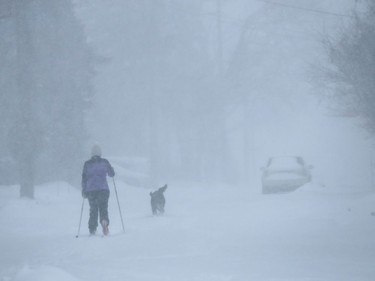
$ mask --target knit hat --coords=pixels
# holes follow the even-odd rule
[[[94,156],[101,156],[102,153],[101,150],[100,146],[97,144],[93,145],[93,146],[91,150],[91,154],[92,158]]]

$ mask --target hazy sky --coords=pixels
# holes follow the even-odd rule
[[[244,109],[251,113],[251,121],[248,125],[252,134],[251,140],[252,152],[252,172],[255,181],[259,180],[259,169],[270,155],[295,154],[304,156],[308,162],[314,165],[315,178],[323,183],[333,184],[338,183],[368,185],[371,181],[369,168],[373,157],[369,139],[365,141],[366,133],[359,127],[360,121],[335,117],[330,117],[331,113],[320,99],[310,77],[311,64],[324,62],[325,57],[319,40],[326,34],[332,35],[349,21],[348,17],[333,14],[349,15],[355,3],[351,0],[333,1],[318,0],[312,1],[275,1],[278,5],[257,1],[222,1],[222,19],[223,64],[224,72],[239,42],[241,33],[250,38],[248,47],[253,54],[257,65],[254,81],[248,89],[250,98],[248,105],[236,106],[228,117],[227,127],[231,153],[240,157],[243,151],[242,130],[244,120]],[[108,154],[113,155],[122,154],[122,139],[129,137],[122,127],[121,121],[124,101],[122,97],[125,90],[122,77],[129,74],[124,71],[123,48],[129,44],[122,36],[124,25],[122,15],[126,6],[123,1],[112,1],[104,4],[99,1],[89,3],[82,1],[78,6],[78,15],[83,19],[90,41],[98,53],[111,59],[109,63],[98,68],[95,84],[97,94],[92,126],[93,138],[101,143]],[[218,34],[217,32],[216,1],[201,1],[204,6],[202,17],[210,52],[213,59],[217,54]],[[239,159],[239,175],[246,174]],[[244,32],[244,24],[247,19],[251,23]],[[144,107],[133,110],[142,111]]]

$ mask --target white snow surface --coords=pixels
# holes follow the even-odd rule
[[[149,204],[149,190],[126,185],[119,181],[116,186],[125,226],[123,234],[115,193],[112,187],[109,205],[110,222],[110,236],[104,238],[99,234],[93,237],[89,237],[87,226],[89,202],[85,201],[80,236],[76,239],[82,201],[79,190],[63,182],[51,183],[36,187],[36,200],[18,199],[19,186],[0,186],[0,239],[1,243],[0,262],[0,281],[105,281],[247,281],[346,281],[375,281],[375,217],[370,214],[375,208],[375,191],[354,188],[338,189],[309,184],[292,193],[265,195],[244,188],[186,183],[170,183],[166,193],[166,212],[164,216],[152,216]]]

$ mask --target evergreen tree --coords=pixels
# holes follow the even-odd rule
[[[82,147],[85,136],[84,117],[86,107],[92,93],[91,84],[91,78],[93,74],[93,57],[85,39],[83,28],[75,16],[73,6],[69,0],[59,1],[37,0],[33,1],[13,0],[12,14],[7,27],[3,31],[11,35],[8,44],[3,46],[8,56],[1,57],[8,63],[0,65],[1,71],[7,73],[10,83],[2,92],[1,99],[9,105],[5,120],[1,120],[1,125],[8,130],[8,134],[3,133],[2,138],[8,145],[8,150],[17,161],[20,173],[21,196],[33,198],[35,180],[41,181],[50,180],[72,180],[77,174],[78,165],[82,160]],[[11,47],[15,47],[16,52],[9,51]]]

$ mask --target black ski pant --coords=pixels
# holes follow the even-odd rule
[[[90,216],[89,220],[88,225],[90,232],[91,233],[96,231],[98,224],[98,214],[101,223],[104,219],[105,220],[109,223],[108,212],[108,201],[110,193],[110,191],[108,190],[97,190],[99,191],[95,191],[87,192],[87,197],[89,202],[90,208]]]

